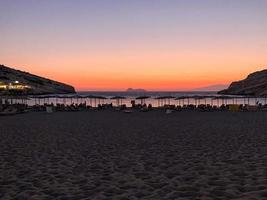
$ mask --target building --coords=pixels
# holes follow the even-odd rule
[[[17,90],[21,91],[31,89],[31,86],[21,83],[18,81],[13,81],[15,82],[3,83],[5,82],[0,82],[0,90]]]

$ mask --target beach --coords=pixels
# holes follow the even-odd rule
[[[143,112],[125,113],[112,110],[96,110],[83,112],[58,112],[54,113],[34,112],[10,116],[0,117],[0,199],[9,200],[13,199],[26,200],[52,199],[63,200],[74,199],[103,200],[115,199],[128,200],[147,199],[212,200],[216,199],[220,200],[239,199],[245,200],[260,199],[267,199],[267,112],[222,112],[218,111],[210,112],[184,111],[167,114],[162,110]]]

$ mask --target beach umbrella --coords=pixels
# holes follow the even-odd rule
[[[48,105],[50,103],[50,99],[56,98],[55,97],[55,95],[50,95],[48,96],[47,97],[48,101]]]
[[[16,101],[17,104],[20,100],[21,105],[22,104],[27,104],[27,100],[29,100],[29,97],[24,95],[20,96],[14,96],[14,98]]]
[[[43,99],[43,97],[41,96],[35,96],[36,99],[38,99],[38,105],[41,105],[41,99]]]
[[[189,105],[189,103],[191,96],[180,96],[182,97],[178,97],[174,99],[179,101],[179,105],[180,105],[180,101],[182,101],[182,105],[185,105],[185,100],[187,100],[187,105]]]
[[[90,102],[91,107],[92,106],[92,102],[93,100],[96,108],[97,106],[97,101],[99,105],[101,100],[103,103],[105,99],[108,99],[106,97],[93,95],[89,95],[85,98],[89,98]]]
[[[195,97],[198,101],[200,105],[200,101],[203,100],[204,100],[204,104],[207,105],[207,98],[210,98],[210,96],[195,96]]]
[[[41,101],[40,103],[41,98],[37,96],[36,95],[35,99],[38,99],[38,105],[40,105]]]
[[[34,95],[30,95],[29,97],[28,95],[29,100],[34,100],[34,105],[38,104],[37,103],[37,101]]]
[[[89,104],[91,107],[92,105],[93,107],[92,102],[95,97],[96,96],[90,95],[88,95],[85,97],[89,99]]]
[[[158,100],[158,107],[162,106],[163,102],[162,104],[163,97],[157,97],[154,99]]]
[[[122,100],[126,98],[122,96],[115,96],[110,98],[112,100],[116,100],[117,107],[118,106],[122,105]]]
[[[219,105],[220,103],[221,96],[216,96],[212,98],[213,100],[217,100],[217,106],[221,106]]]
[[[76,95],[71,95],[67,97],[70,99],[71,105],[75,99],[77,104],[79,103],[79,98],[82,98],[82,96],[75,94]]]
[[[57,95],[55,96],[56,104],[58,104],[58,98],[61,98]]]
[[[189,97],[193,99],[194,99],[195,103],[195,105],[196,107],[199,103],[200,105],[200,99],[204,98],[203,97],[198,95],[194,95],[194,96]]]
[[[140,100],[141,101],[141,105],[145,104],[146,99],[150,98],[150,96],[140,96],[135,98],[137,99],[135,100]]]
[[[98,99],[99,104],[104,104],[106,99],[108,99],[106,97],[102,96],[97,96],[97,101]]]
[[[58,95],[57,97],[58,99],[62,99],[63,101],[64,106],[66,103],[66,96],[62,95]]]
[[[167,105],[165,104],[170,105],[170,100],[176,98],[172,96],[162,96],[160,97],[159,97],[154,98],[158,100],[158,105],[160,106]]]
[[[245,104],[245,97],[243,96],[235,96],[234,98],[237,100],[235,101],[237,105],[238,102],[238,98],[241,102],[243,99],[243,104]]]
[[[178,102],[179,106],[181,105],[181,101],[182,99],[182,103],[184,106],[184,101],[185,99],[189,99],[192,97],[188,96],[181,96],[174,99],[179,101]],[[188,101],[189,103],[189,100]]]
[[[76,99],[76,104],[80,103],[79,102],[79,99],[86,98],[80,95],[73,95],[69,97],[71,101],[71,105],[73,101],[73,99]]]
[[[251,99],[255,98],[252,96],[247,96],[248,101],[248,105],[250,105]]]

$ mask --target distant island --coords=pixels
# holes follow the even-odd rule
[[[3,65],[0,65],[0,93],[18,92],[26,94],[60,94],[75,93],[75,91],[74,87],[69,85],[52,80],[35,75],[8,67]]]
[[[143,89],[139,89],[129,88],[125,91],[131,93],[142,93],[147,92],[147,91]]]
[[[228,89],[223,90],[217,93],[220,93],[218,94],[235,95],[245,95],[262,96],[266,96],[267,94],[267,69],[264,70],[255,72],[248,75],[246,79],[239,81],[232,82]]]

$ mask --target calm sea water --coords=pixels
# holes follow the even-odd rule
[[[79,99],[65,99],[61,98],[59,99],[53,98],[40,100],[40,104],[49,103],[63,103],[67,104],[76,103],[82,103],[86,102],[87,105],[97,106],[98,103],[111,103],[115,105],[117,104],[117,100],[112,100],[109,98],[116,96],[122,96],[126,98],[122,100],[122,103],[128,105],[126,106],[131,106],[131,101],[134,100],[136,101],[136,103],[140,103],[141,100],[135,100],[137,96],[149,96],[151,97],[145,100],[145,104],[152,104],[153,107],[158,107],[159,103],[156,97],[165,96],[181,97],[182,96],[214,96],[218,94],[215,92],[183,92],[179,91],[175,92],[171,91],[171,92],[164,91],[164,92],[160,91],[146,92],[135,93],[123,92],[116,92],[106,91],[108,92],[100,91],[86,91],[82,92],[77,92],[77,95],[86,96],[92,95],[97,96],[102,96],[108,98],[99,102],[88,98]],[[239,99],[234,100],[229,99],[227,104],[232,103],[240,104],[249,103],[250,105],[254,105],[258,102],[259,103],[265,104],[265,98],[251,99],[248,103],[247,99],[241,99],[243,98]],[[213,100],[210,98],[205,99],[207,100],[202,99],[197,102],[199,104],[204,104],[205,103],[219,106],[226,102],[222,100]],[[172,98],[169,103],[175,105],[191,104],[195,104],[196,102],[194,99],[184,100],[179,101]],[[36,100],[32,99],[28,101],[28,105],[34,105],[36,102]],[[71,96],[69,95],[59,95],[62,96]]]

